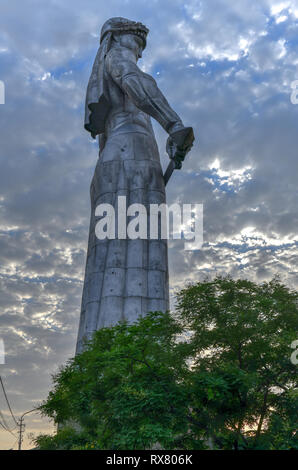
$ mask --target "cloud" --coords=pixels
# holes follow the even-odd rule
[[[94,0],[47,0],[11,1],[0,5],[0,78],[6,85],[6,104],[0,106],[0,300],[1,304],[0,337],[4,339],[6,351],[6,365],[0,365],[15,412],[19,415],[46,397],[50,386],[51,374],[74,353],[78,325],[90,211],[89,188],[97,157],[97,148],[83,129],[84,96],[92,62],[97,50],[101,25],[110,16],[123,16],[144,22],[151,29],[147,48],[139,65],[154,76],[175,110],[180,114],[186,125],[193,125],[196,137],[195,145],[181,172],[175,172],[167,189],[168,202],[204,203],[204,246],[199,252],[185,252],[181,241],[171,242],[169,252],[172,301],[175,290],[187,283],[220,273],[249,278],[259,282],[278,274],[291,286],[297,289],[297,123],[298,107],[290,103],[291,82],[298,78],[297,30],[298,26],[298,1],[244,1],[233,4],[227,0],[179,1],[112,0],[100,5]],[[167,165],[164,131],[154,123],[163,167]],[[27,415],[28,430],[37,432],[50,426],[35,416]],[[4,449],[15,443],[13,437],[3,432],[0,437]]]

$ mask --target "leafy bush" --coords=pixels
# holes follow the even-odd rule
[[[298,448],[295,421],[297,414],[297,394],[295,387],[297,367],[291,363],[291,342],[296,339],[298,322],[297,307],[297,292],[289,290],[277,280],[259,285],[249,281],[218,278],[188,286],[178,294],[175,314],[152,312],[132,325],[124,323],[97,331],[83,353],[70,360],[54,377],[54,388],[42,406],[43,413],[58,423],[76,423],[79,431],[62,426],[56,436],[39,436],[35,444],[41,449],[71,449],[78,448],[117,449],[149,449],[158,443],[164,449],[273,449]]]

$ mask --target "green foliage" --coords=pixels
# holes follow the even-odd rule
[[[69,427],[65,427],[59,430],[57,434],[53,436],[49,435],[39,435],[34,441],[35,445],[40,449],[45,450],[92,450],[96,448],[97,443],[90,442],[90,437],[85,433],[80,433],[76,432],[73,428]]]
[[[262,448],[281,448],[276,439],[272,442],[272,420],[278,417],[285,424],[291,407],[292,413],[297,417],[297,399],[292,396],[298,369],[290,362],[291,351],[290,344],[296,338],[298,325],[297,292],[291,291],[275,279],[270,282],[259,285],[246,280],[233,280],[229,278],[218,278],[211,282],[207,281],[190,286],[179,293],[177,305],[180,320],[184,328],[192,331],[191,347],[194,360],[192,372],[196,404],[193,408],[193,419],[203,422],[214,442],[220,448],[257,448],[266,433],[268,439],[262,441]],[[295,433],[294,423],[290,423],[291,430],[286,426],[293,438],[289,447],[294,447]],[[281,441],[286,430],[279,426]]]
[[[132,325],[121,324],[114,327],[102,329],[97,332],[85,352],[72,359],[54,378],[55,386],[43,408],[43,412],[58,423],[77,421],[90,437],[90,442],[96,440],[101,449],[140,449],[149,448],[157,442],[168,449],[174,446],[176,435],[187,433],[187,390],[185,384],[178,379],[187,373],[184,356],[175,342],[175,336],[181,332],[180,326],[168,314],[152,313]]]
[[[207,280],[187,287],[178,294],[176,316],[158,312],[150,313],[133,324],[124,323],[97,331],[83,353],[70,360],[54,377],[54,387],[42,407],[43,413],[59,424],[77,422],[80,432],[64,427],[54,437],[40,436],[36,441],[37,448],[46,449],[149,449],[158,443],[163,449],[200,449],[208,447],[226,449],[282,449],[297,448],[297,433],[294,420],[297,415],[297,395],[295,388],[296,366],[291,363],[291,342],[297,338],[297,293],[289,290],[277,280],[260,285],[244,280],[233,280],[229,278],[217,278],[211,282]]]

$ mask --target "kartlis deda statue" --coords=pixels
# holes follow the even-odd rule
[[[161,204],[166,202],[165,186],[175,168],[181,168],[182,161],[192,145],[194,138],[192,128],[184,126],[180,118],[170,106],[153,77],[141,71],[137,64],[146,45],[148,30],[143,24],[123,18],[112,18],[103,25],[100,40],[100,46],[94,63],[87,90],[85,118],[85,128],[93,138],[99,137],[99,156],[90,189],[91,201],[91,216],[88,247],[77,348],[77,352],[83,351],[84,341],[90,339],[94,331],[100,328],[113,325],[122,320],[133,321],[151,311],[165,311],[169,309],[169,290],[167,240],[160,237],[156,239],[145,238],[129,239],[118,232],[114,239],[97,239],[95,229],[97,220],[96,207],[101,204],[110,204],[114,206],[116,215],[118,210],[117,198],[125,196],[127,205],[138,203],[147,207],[151,204]],[[167,151],[170,157],[170,163],[164,176],[162,171],[158,149],[151,122],[151,116],[157,121],[169,135],[167,143]]]

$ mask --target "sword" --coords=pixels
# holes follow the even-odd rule
[[[182,168],[182,163],[186,155],[190,150],[193,144],[194,140],[194,135],[192,127],[186,127],[173,133],[168,137],[167,143],[166,150],[170,158],[170,162],[165,172],[164,179],[165,187],[168,182],[174,170]]]

